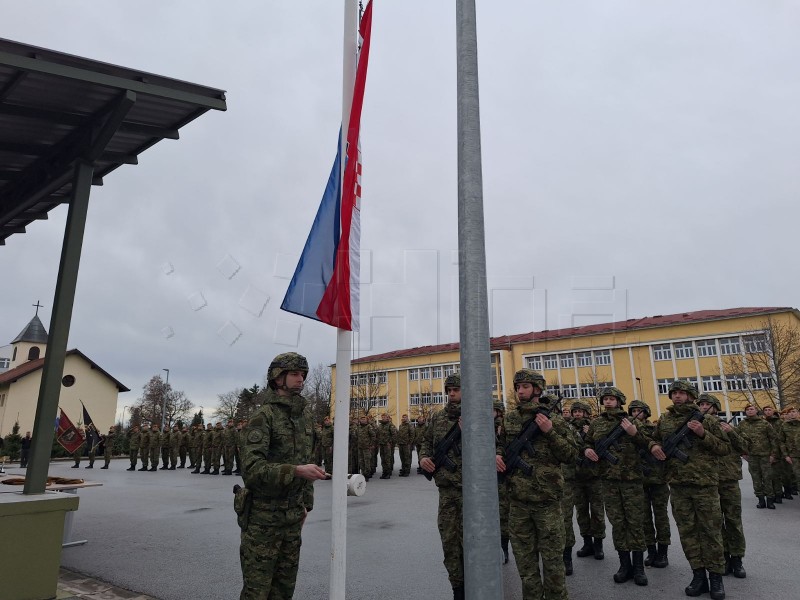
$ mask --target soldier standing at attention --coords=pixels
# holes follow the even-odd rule
[[[433,460],[436,446],[455,427],[461,427],[461,394],[460,373],[454,373],[445,379],[444,388],[449,401],[444,408],[432,414],[428,425],[421,453],[420,465],[427,473],[432,473],[439,492],[438,525],[444,556],[444,563],[453,592],[455,600],[465,599],[463,553],[463,516],[461,439],[450,448],[448,456],[456,466],[455,473],[446,468],[437,469]]]
[[[793,500],[790,489],[791,467],[786,450],[785,437],[783,431],[783,421],[772,406],[764,406],[763,411],[765,420],[772,425],[775,432],[778,446],[778,452],[775,462],[772,467],[772,494],[774,503],[782,504],[784,498],[786,499]]]
[[[573,491],[576,513],[580,533],[583,539],[583,546],[575,553],[579,557],[593,556],[596,560],[604,560],[603,540],[605,536],[605,512],[602,491],[602,483],[598,470],[587,466],[577,466],[575,476]],[[572,421],[571,425],[581,438],[585,438],[592,420],[590,419],[591,409],[588,405],[576,401],[571,408]]]
[[[72,455],[72,457],[75,463],[71,468],[79,468],[80,463],[83,452],[87,444],[88,438],[88,428],[84,428],[84,432],[83,433],[84,437],[84,441],[76,448]]]
[[[238,512],[242,526],[240,553],[243,584],[240,600],[291,599],[294,593],[301,547],[301,530],[307,514],[313,507],[313,481],[326,478],[325,470],[312,463],[313,421],[310,409],[301,394],[308,369],[307,359],[297,353],[285,353],[275,357],[268,369],[268,389],[264,403],[253,415],[245,432],[245,441],[242,451],[244,488],[251,497]]]
[[[140,440],[140,458],[143,466],[138,471],[148,471],[148,465],[150,453],[150,448],[151,430],[145,425],[143,425]]]
[[[419,464],[421,459],[420,452],[424,441],[426,425],[425,414],[420,414],[417,418],[416,426],[414,430],[414,445],[417,453],[418,463],[417,473],[422,475],[423,471]]]
[[[800,479],[800,448],[800,413],[797,407],[792,405],[785,408],[783,412],[785,413],[784,429],[787,451],[791,461],[791,465],[795,479]]]
[[[368,482],[374,472],[374,468],[372,464],[372,450],[375,445],[375,433],[366,414],[360,417],[357,429],[358,465],[360,472]]]
[[[391,422],[388,414],[383,412],[377,430],[377,442],[380,452],[382,472],[381,479],[390,479],[393,469],[393,465],[395,438],[394,426]]]
[[[666,477],[671,489],[671,501],[673,516],[678,528],[684,553],[693,571],[693,579],[685,589],[686,595],[694,597],[710,591],[712,600],[721,600],[725,598],[722,575],[725,571],[724,550],[722,536],[722,517],[718,487],[719,478],[717,470],[718,458],[730,453],[730,445],[716,420],[710,419],[697,420],[691,417],[700,412],[695,402],[698,395],[696,388],[688,381],[676,380],[669,387],[669,397],[673,404],[662,414],[654,432],[650,448],[651,453],[656,459],[666,461]],[[682,449],[688,456],[688,462],[684,463],[676,457],[667,459],[661,444],[685,425],[693,437],[691,447]]]
[[[597,463],[602,479],[603,498],[608,518],[612,525],[612,538],[620,560],[620,566],[613,578],[616,583],[623,583],[633,578],[636,585],[644,586],[649,583],[644,569],[644,557],[645,541],[643,528],[644,524],[645,500],[640,462],[639,449],[647,450],[650,440],[642,434],[640,421],[630,421],[622,408],[627,400],[625,396],[617,387],[607,387],[600,390],[599,397],[604,410],[591,424],[584,441],[588,447],[582,452],[588,460]],[[624,432],[611,452],[618,460],[617,465],[596,454],[594,447],[620,426]]]
[[[358,419],[352,415],[349,420],[348,437],[348,473],[354,474],[359,472],[358,451]]]
[[[334,428],[329,416],[326,416],[323,421],[321,437],[321,443],[323,451],[324,465],[324,470],[331,475],[333,471],[333,456]]]
[[[104,442],[104,466],[100,469],[108,469],[112,456],[112,452],[114,443],[114,439],[116,435],[116,430],[113,425],[109,428],[109,432],[104,436],[103,444]]]
[[[158,427],[154,422],[151,427],[150,438],[150,471],[158,471],[159,456],[162,442],[162,436]]]
[[[219,475],[221,462],[224,429],[221,422],[218,421],[215,425],[212,431],[211,448],[212,455],[211,459],[213,470],[210,474],[215,475]]]
[[[138,425],[134,425],[129,432],[129,455],[131,466],[126,471],[135,471],[136,469],[137,458],[139,450],[141,435]]]
[[[396,442],[398,447],[401,462],[400,477],[407,477],[410,475],[411,463],[411,451],[414,435],[414,430],[411,425],[407,414],[401,415],[401,423],[396,434]]]
[[[170,453],[172,435],[168,425],[164,425],[160,438],[161,454],[162,463],[161,470],[165,470],[169,469]]]
[[[779,451],[777,437],[774,430],[765,419],[759,416],[757,407],[749,404],[745,409],[745,419],[740,422],[736,429],[748,442],[748,453],[743,457],[747,460],[755,495],[758,499],[757,508],[775,509],[772,494],[772,466],[775,461]]]
[[[569,440],[568,426],[561,416],[556,400],[542,395],[545,388],[545,378],[539,373],[529,369],[521,369],[515,373],[513,381],[518,403],[516,409],[507,411],[505,422],[505,442],[498,445],[497,470],[502,473],[507,470],[504,459],[505,447],[519,436],[533,420],[539,428],[538,435],[532,439],[533,455],[523,450],[520,457],[533,468],[529,476],[521,469],[515,469],[509,478],[510,509],[509,524],[512,545],[521,579],[524,600],[566,600],[568,596],[566,588],[563,555],[565,545],[563,516],[561,509],[564,482],[561,464],[576,461],[578,451]],[[541,557],[542,573],[538,570]]]
[[[719,458],[719,477],[718,487],[722,514],[722,530],[726,564],[725,575],[733,573],[736,578],[745,578],[746,574],[742,562],[746,548],[741,511],[741,492],[739,482],[742,478],[742,464],[741,455],[747,453],[747,440],[726,422],[720,420],[720,427],[725,433],[732,450],[730,454]],[[716,415],[721,411],[721,404],[715,395],[703,393],[698,397],[698,405],[702,411],[707,411],[707,418],[719,420]]]
[[[652,566],[656,568],[664,568],[669,565],[668,556],[668,548],[671,543],[670,524],[668,514],[668,506],[670,494],[669,487],[666,483],[663,464],[652,465],[643,458],[642,462],[643,476],[643,488],[645,496],[645,502],[643,528],[648,553],[644,562],[645,566]],[[649,406],[641,400],[633,400],[629,408],[629,415],[640,422],[640,426],[646,437],[651,438],[656,425],[648,420],[651,414]]]
[[[570,577],[573,573],[572,550],[576,541],[574,533],[573,517],[575,504],[573,491],[575,486],[575,480],[577,468],[575,463],[564,463],[561,468],[564,479],[564,491],[561,504],[564,525],[565,543],[563,556],[565,575]],[[576,404],[580,407],[586,406],[579,402],[573,402],[572,406],[565,409],[569,418],[563,417],[568,426],[568,438],[579,453],[583,447],[583,439],[572,425],[572,410]],[[585,414],[585,408],[583,412],[578,414]],[[564,410],[562,410],[562,418],[564,415]]]
[[[228,419],[226,427],[223,432],[223,439],[224,475],[233,475],[233,463],[235,451],[237,434],[234,421],[233,419]]]
[[[88,449],[88,454],[89,464],[84,468],[92,468],[96,457],[97,445],[99,445],[100,437],[99,433],[92,423],[91,425],[86,426],[86,442]]]
[[[187,425],[183,425],[179,438],[179,453],[180,463],[178,468],[185,468],[185,464],[191,436]]]
[[[214,436],[213,424],[210,422],[206,424],[206,428],[203,434],[202,443],[202,455],[204,467],[202,474],[211,474],[212,458],[213,451],[212,450],[213,434]]]
[[[509,543],[509,514],[510,504],[508,480],[504,479],[498,482],[498,494],[500,514],[500,524],[501,546],[503,554],[503,564],[507,564],[509,559],[508,549]],[[496,444],[505,438],[504,420],[505,416],[505,407],[503,403],[498,401],[493,402],[494,421]]]
[[[205,435],[205,431],[202,423],[196,423],[193,439],[194,449],[194,467],[193,474],[199,474],[202,466],[202,453]]]
[[[233,472],[236,476],[241,474],[241,449],[243,445],[243,431],[246,425],[246,420],[240,419],[237,424],[236,431],[236,443],[234,451],[234,456],[235,468]]]
[[[321,443],[322,425],[321,423],[315,423],[314,428],[314,436],[313,449],[314,463],[321,467],[323,464],[324,459],[323,450]]]

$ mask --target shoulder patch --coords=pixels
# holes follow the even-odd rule
[[[249,433],[247,438],[248,442],[253,443],[257,443],[263,440],[263,434],[260,430],[256,429],[252,429]]]

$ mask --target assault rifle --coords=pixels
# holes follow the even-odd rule
[[[520,455],[523,450],[527,451],[529,456],[533,456],[535,452],[532,443],[538,436],[541,432],[540,428],[535,419],[536,415],[543,414],[549,418],[551,410],[558,411],[561,400],[560,397],[552,409],[541,407],[536,409],[533,415],[523,426],[522,430],[512,442],[505,447],[505,457],[504,461],[506,466],[506,472],[498,472],[498,480],[501,484],[507,478],[511,476],[516,469],[521,469],[525,474],[529,476],[533,474],[533,466],[527,463]]]
[[[444,467],[451,472],[457,471],[457,464],[447,455],[452,447],[456,454],[460,456],[460,449],[457,443],[460,439],[461,435],[461,430],[458,420],[456,421],[444,438],[443,438],[435,445],[434,454],[432,458],[435,468],[433,474],[423,470],[423,474],[430,482],[434,474],[439,468]]]
[[[619,448],[618,440],[626,434],[621,422],[606,436],[595,445],[594,450],[600,459],[604,459],[614,465],[618,464],[619,460],[615,455],[610,452],[611,448]],[[584,456],[578,466],[593,466],[597,464]]]
[[[691,432],[687,424],[693,421],[703,422],[706,414],[711,405],[704,410],[697,410],[693,412],[676,432],[666,438],[662,445],[662,449],[667,459],[671,458],[675,458],[686,464],[689,460],[689,455],[680,448],[683,447],[688,449],[693,447],[694,444],[690,436]]]

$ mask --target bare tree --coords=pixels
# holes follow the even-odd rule
[[[166,383],[159,375],[154,375],[143,387],[143,394],[132,409],[132,423],[135,414],[141,422],[161,424],[162,406],[166,402],[164,414],[164,424],[171,427],[174,422],[185,419],[195,405],[188,399],[183,391],[174,390],[172,386]]]
[[[333,393],[332,376],[330,367],[320,363],[313,367],[310,371],[304,387],[304,395],[310,405],[315,423],[321,423],[325,416],[330,416]]]
[[[369,414],[378,404],[379,399],[387,395],[386,372],[379,370],[377,365],[373,363],[359,364],[353,371],[351,378],[350,416],[359,416],[363,414]]]
[[[211,420],[217,420],[225,422],[229,419],[236,419],[242,388],[237,389],[218,395],[218,403],[216,408],[211,415]]]
[[[584,397],[579,393],[579,400],[591,407],[593,414],[598,415],[601,411],[601,407],[598,396],[601,387],[611,384],[612,380],[610,372],[605,369],[599,369],[597,365],[593,365],[590,370],[586,372],[581,382],[584,385],[590,385],[593,391],[591,396]],[[579,384],[579,391],[581,386]]]

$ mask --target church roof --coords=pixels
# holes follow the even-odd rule
[[[0,385],[13,383],[25,376],[42,368],[44,364],[45,357],[26,362],[19,366],[0,374]],[[112,381],[120,392],[126,392],[131,390],[117,380],[79,350],[73,349],[66,352],[66,356],[77,355],[90,364],[92,369],[98,371]]]
[[[41,343],[46,344],[48,340],[48,334],[38,316],[34,316],[31,320],[15,339],[10,343],[24,342]]]

